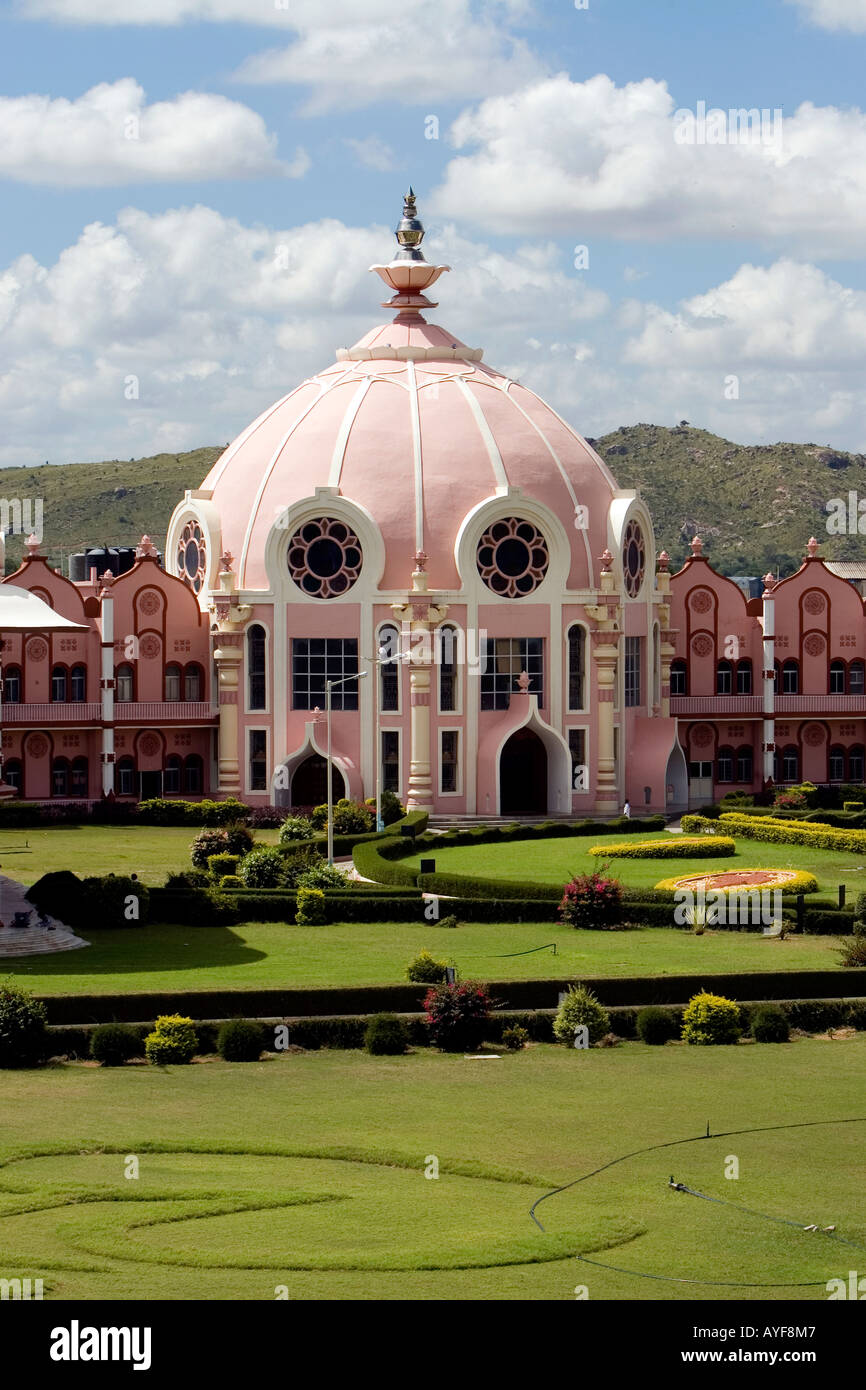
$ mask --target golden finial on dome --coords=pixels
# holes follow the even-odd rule
[[[394,234],[400,248],[394,259],[403,260],[424,261],[425,257],[420,249],[425,234],[425,230],[417,214],[416,196],[411,185],[404,197],[403,214]]]

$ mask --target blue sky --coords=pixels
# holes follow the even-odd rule
[[[404,187],[413,182],[428,232],[424,251],[454,267],[440,283],[439,319],[499,368],[521,377],[589,436],[641,419],[668,425],[683,417],[740,441],[809,440],[866,452],[862,370],[866,325],[862,248],[866,208],[866,114],[861,110],[866,0],[735,0],[723,7],[673,1],[589,0],[587,8],[525,0],[402,0],[291,0],[62,0],[15,0],[0,7],[0,406],[5,420],[0,465],[132,455],[220,442],[382,316],[368,264],[386,258]],[[759,148],[679,144],[675,111],[709,107],[782,109],[781,128]],[[288,246],[291,273],[275,277],[274,260]],[[577,244],[589,247],[589,267],[573,266]],[[131,401],[122,386],[133,375],[139,392]],[[424,138],[433,116],[439,138]]]

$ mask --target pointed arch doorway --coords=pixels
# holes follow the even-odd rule
[[[327,801],[327,762],[325,757],[317,753],[310,753],[295,769],[292,775],[290,792],[291,806],[295,808],[315,807]],[[347,795],[345,780],[342,773],[336,764],[332,762],[332,796],[335,801]]]
[[[545,815],[548,811],[548,755],[544,742],[532,728],[524,726],[515,731],[506,741],[500,755],[500,814],[506,816]]]

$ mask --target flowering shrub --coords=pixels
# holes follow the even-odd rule
[[[305,816],[294,815],[286,817],[281,824],[279,836],[279,843],[284,843],[311,839],[314,833],[311,821]]]
[[[209,857],[221,853],[230,853],[241,857],[249,852],[253,844],[253,835],[246,826],[239,823],[201,830],[193,841],[191,849],[191,859],[195,868],[207,870]]]
[[[466,1052],[476,1050],[482,1039],[485,1024],[489,1018],[490,1002],[486,985],[470,981],[452,984],[439,984],[429,989],[424,1002],[426,1020],[433,1043],[444,1051]]]
[[[726,998],[702,991],[691,999],[683,1015],[682,1039],[689,1044],[707,1045],[736,1043],[741,1035],[740,1010],[737,1003]]]
[[[622,888],[620,882],[605,875],[606,865],[602,865],[590,874],[577,875],[565,886],[562,900],[559,905],[562,923],[577,928],[605,929],[620,925],[622,918]]]

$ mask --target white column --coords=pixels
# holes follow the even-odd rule
[[[114,623],[113,596],[110,585],[106,584],[102,591],[101,606],[101,704],[102,738],[101,758],[103,795],[107,796],[115,790],[114,696],[115,692],[114,669]]]

